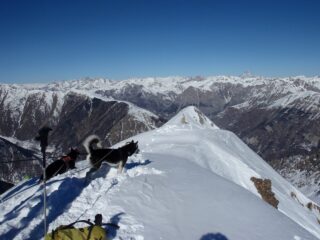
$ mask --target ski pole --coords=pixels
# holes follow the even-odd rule
[[[44,236],[46,235],[47,231],[47,220],[46,207],[47,209],[46,202],[47,195],[46,190],[46,149],[48,145],[48,135],[51,130],[52,132],[52,129],[46,126],[42,128],[38,131],[38,135],[39,134],[35,139],[39,141],[40,141],[41,150],[43,157],[43,161],[42,163],[44,180],[43,183],[43,195],[44,209],[43,207],[44,213]]]

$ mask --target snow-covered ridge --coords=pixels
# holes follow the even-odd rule
[[[288,107],[292,106],[298,101],[302,100],[309,103],[311,108],[312,108],[313,105],[315,105],[319,107],[320,103],[320,93],[315,92],[311,91],[304,91],[302,92],[298,92],[290,94],[284,97],[277,100],[271,105],[270,106],[271,108],[276,107]]]
[[[206,129],[219,129],[212,121],[203,114],[200,110],[193,106],[190,106],[183,109],[175,116],[168,121],[161,129],[169,129],[174,128],[178,126],[178,128],[182,128],[191,129],[195,128]]]
[[[128,114],[134,117],[134,119],[140,122],[145,122],[149,121],[150,118],[158,119],[159,117],[151,112],[144,109],[136,106],[131,103],[127,102],[129,106],[129,110]],[[153,126],[153,128],[156,128],[156,126]]]
[[[88,162],[77,163],[78,168],[49,180],[47,189],[48,197],[48,216],[49,230],[76,220],[92,218],[96,213],[102,213],[104,219],[114,221],[121,227],[117,232],[111,231],[114,240],[173,239],[187,239],[270,240],[313,240],[320,239],[320,232],[317,220],[320,214],[305,207],[311,201],[286,181],[238,138],[233,133],[216,128],[195,106],[184,109],[165,125],[160,128],[135,136],[116,145],[117,147],[132,139],[139,142],[140,153],[130,158],[126,166],[126,171],[120,174],[104,165],[100,170],[91,175],[90,179],[85,179]],[[0,239],[40,239],[42,234],[42,190],[40,185],[35,184],[36,178],[22,183],[12,190],[1,196],[0,211]],[[264,202],[250,179],[252,176],[271,179],[273,191],[279,202],[279,211]]]
[[[291,93],[283,97],[276,100],[266,108],[273,109],[281,108],[284,109],[284,108],[291,109],[298,109],[304,112],[313,114],[308,118],[316,120],[315,119],[320,119],[320,111],[319,113],[320,105],[320,94],[319,92],[307,91],[303,91],[299,92]],[[238,108],[245,107],[245,105],[241,106],[237,106]]]
[[[296,222],[320,238],[319,224],[320,212],[315,210],[310,212],[307,205],[313,202],[305,196],[271,168],[264,160],[255,153],[234,134],[228,131],[220,129],[211,122],[205,128],[201,121],[195,121],[197,115],[204,115],[196,107],[187,107],[181,111],[164,125],[160,128],[147,133],[141,134],[134,138],[138,140],[140,144],[145,144],[146,149],[150,147],[149,139],[152,138],[152,152],[162,152],[167,151],[174,156],[183,156],[183,158],[232,182],[246,189],[257,196],[261,198],[250,177],[255,177],[265,179],[270,179],[272,182],[272,190],[279,201],[279,211],[283,213]],[[171,144],[167,139],[174,139],[175,144]]]
[[[144,123],[149,121],[150,119],[151,118],[158,119],[159,117],[153,113],[145,109],[139,107],[135,105],[130,102],[118,100],[112,99],[114,98],[102,96],[94,92],[88,91],[89,92],[84,91],[76,90],[74,92],[78,93],[78,94],[87,96],[91,98],[91,99],[95,98],[100,99],[104,101],[113,101],[122,102],[126,103],[129,107],[129,109],[128,114],[132,116],[133,118],[139,122]],[[156,128],[156,126],[152,126],[152,129]]]
[[[34,140],[28,141],[21,141],[13,137],[9,137],[0,135],[0,137],[20,147],[31,150],[38,151],[40,154],[40,149],[39,144],[38,142]]]

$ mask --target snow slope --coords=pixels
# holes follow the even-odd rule
[[[93,218],[96,213],[102,213],[104,220],[116,223],[120,226],[120,230],[109,229],[109,236],[113,239],[165,239],[238,240],[309,240],[320,239],[320,232],[317,220],[319,213],[308,210],[304,205],[310,201],[279,175],[232,133],[218,128],[197,109],[192,106],[184,109],[162,127],[131,138],[139,142],[140,152],[129,159],[124,173],[118,175],[115,169],[110,169],[105,165],[98,171],[90,176],[91,181],[85,178],[88,164],[84,161],[77,163],[77,169],[49,180],[47,189],[48,195],[48,221],[50,230],[64,224],[80,219]],[[0,239],[40,239],[43,233],[42,206],[42,187],[36,184],[36,178],[22,183],[2,196],[0,206]],[[276,198],[280,201],[278,210],[265,203],[261,198],[250,179],[252,176],[271,179]],[[292,198],[292,191],[296,197]],[[115,146],[122,145],[125,141]]]

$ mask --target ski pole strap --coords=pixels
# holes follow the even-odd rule
[[[86,223],[91,226],[94,226],[94,224],[88,220],[79,220],[77,221],[76,221],[68,225],[62,227],[61,229],[67,229],[73,227],[73,225],[80,222],[85,223]]]
[[[72,226],[75,225],[77,223],[81,222],[82,223],[86,223],[91,226],[91,227],[96,226],[96,225],[88,220],[80,220],[76,221],[70,224],[60,227],[59,229],[66,229],[74,227]],[[120,228],[117,224],[113,223],[102,223],[102,225],[113,227],[118,229]]]

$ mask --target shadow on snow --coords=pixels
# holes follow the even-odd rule
[[[209,233],[204,235],[199,239],[202,240],[228,240],[228,238],[227,237],[220,233]]]
[[[2,197],[1,202],[2,203],[25,191],[31,188],[37,186],[41,186],[39,185],[38,184],[38,178],[33,178],[29,180],[18,186],[13,188],[14,189],[9,189],[7,192],[3,193]]]
[[[57,190],[50,194],[47,199],[47,209],[49,209],[47,217],[47,226],[53,221],[60,215],[66,211],[72,201],[73,201],[79,196],[83,189],[83,185],[84,179],[75,178],[73,177],[64,179]],[[3,239],[14,239],[17,234],[22,230],[28,226],[32,219],[36,218],[40,216],[43,209],[43,199],[42,194],[34,198],[38,203],[32,207],[27,216],[21,219],[18,225],[20,227],[12,228],[7,232],[0,237]],[[44,220],[43,220],[28,234],[30,239],[40,239],[44,234]],[[49,184],[50,186],[54,181]],[[7,221],[8,219],[3,220]]]
[[[108,237],[108,239],[110,239],[115,238],[115,237],[117,234],[117,229],[113,227],[108,226],[106,229]],[[109,222],[113,224],[119,225],[120,219],[121,221],[121,216],[125,214],[126,213],[122,212],[120,213],[119,213],[115,215],[112,218],[111,217]]]
[[[153,162],[148,159],[143,162],[131,162],[126,164],[125,167],[127,169],[132,169],[139,166],[145,166]]]

